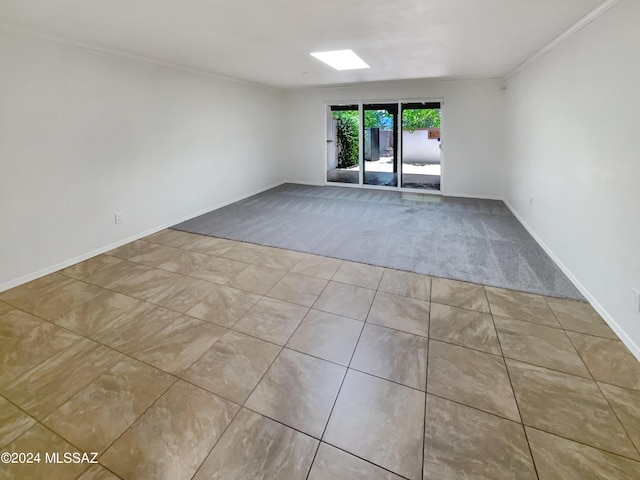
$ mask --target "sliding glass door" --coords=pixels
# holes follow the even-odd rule
[[[359,184],[360,180],[359,142],[360,130],[359,105],[336,105],[327,108],[327,135],[326,139],[327,145],[326,178],[328,182]]]
[[[398,185],[397,140],[397,118],[398,108],[397,104],[363,104],[364,120],[363,138],[364,142],[364,160],[363,164],[364,176],[364,184],[389,186],[394,187]]]
[[[359,185],[372,185],[388,188],[439,191],[441,186],[442,147],[441,102],[395,102],[331,105],[327,106],[326,129],[326,182]]]
[[[407,188],[433,190],[440,191],[441,180],[441,104],[437,102],[423,102],[419,103],[405,103],[401,104],[402,132],[402,176],[401,187]]]

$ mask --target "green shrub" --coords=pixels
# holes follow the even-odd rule
[[[337,168],[347,168],[358,164],[359,149],[358,148],[358,138],[359,134],[358,129],[358,121],[357,116],[349,115],[338,115],[337,130]]]

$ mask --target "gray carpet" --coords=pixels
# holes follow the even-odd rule
[[[464,281],[559,297],[583,300],[581,294],[535,241],[501,201],[440,197],[424,197],[430,200],[393,191],[326,186],[322,187],[286,184],[174,226],[178,230],[288,249]]]

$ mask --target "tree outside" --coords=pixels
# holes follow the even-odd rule
[[[440,119],[440,109],[408,109],[402,111],[402,124],[403,130],[406,130],[412,133],[417,129],[434,128],[441,128]]]
[[[358,146],[359,130],[358,111],[333,111],[333,118],[337,120],[337,136],[336,140],[337,156],[337,168],[347,168],[358,164],[359,150]]]

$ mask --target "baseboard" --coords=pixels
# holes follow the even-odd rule
[[[303,181],[288,180],[283,183],[313,186],[335,186],[351,188],[368,188],[380,190],[396,191],[400,192],[415,193],[430,195],[437,195],[445,197],[455,197],[503,201],[503,196],[470,194],[464,193],[446,193],[442,191],[436,191],[416,189],[399,189],[396,187],[383,188],[375,185],[365,185],[326,181],[323,183]]]
[[[454,197],[467,198],[476,199],[491,200],[504,201],[504,198],[502,196],[488,195],[471,194],[457,193],[452,193],[446,192],[441,194],[446,197]]]
[[[612,329],[635,357],[640,361],[640,347],[627,334],[607,311],[588,290],[571,271],[555,254],[523,219],[507,200],[503,198],[504,203],[528,232],[541,247],[551,258],[562,271],[573,283],[580,292],[591,305]]]
[[[290,180],[286,180],[286,181],[282,183],[291,184],[301,185],[314,186],[323,186],[332,185],[331,183],[327,183],[303,181]]]
[[[20,277],[16,279],[0,284],[0,293],[10,289],[81,262],[134,241],[145,237],[190,219],[244,199],[284,184],[280,182],[251,192],[232,199],[164,223],[160,225],[99,248],[70,259],[60,262],[54,265]]]

